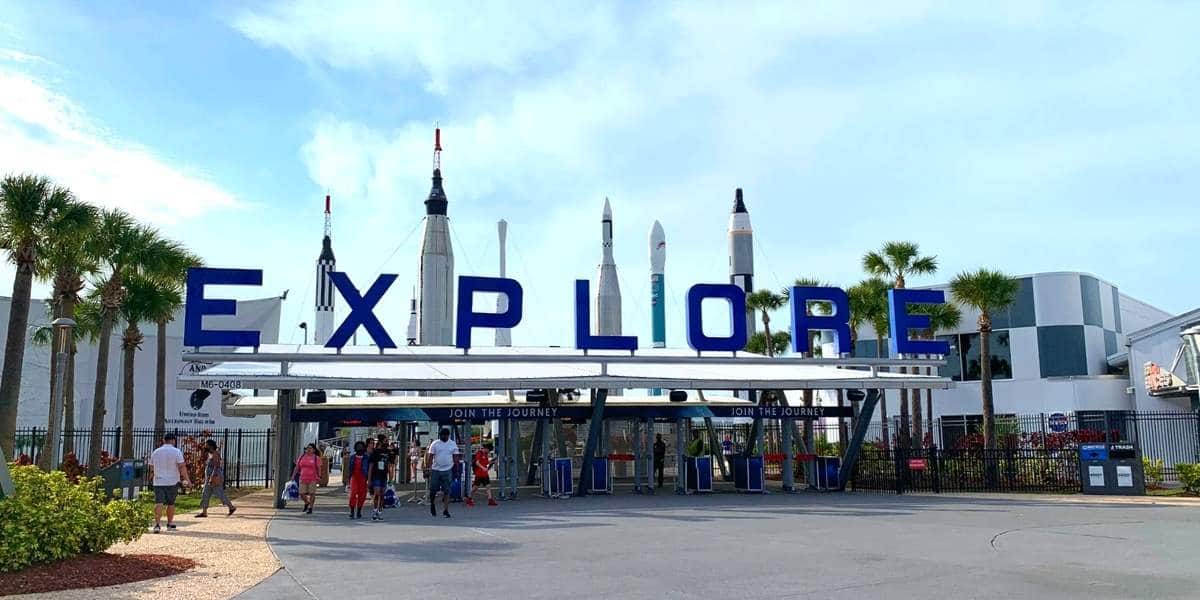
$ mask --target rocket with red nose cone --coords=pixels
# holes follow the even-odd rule
[[[440,129],[435,129],[434,165],[431,190],[425,202],[426,214],[423,231],[423,242],[420,254],[418,309],[418,344],[448,346],[453,344],[453,318],[454,266],[447,212],[448,201],[442,186]]]

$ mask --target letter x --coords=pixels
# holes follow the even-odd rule
[[[371,286],[365,295],[362,296],[344,272],[330,272],[329,277],[347,303],[351,311],[324,346],[332,348],[341,348],[351,339],[352,335],[360,325],[365,328],[372,339],[379,348],[396,348],[395,344],[372,311],[389,287],[397,278],[397,274],[381,274]]]

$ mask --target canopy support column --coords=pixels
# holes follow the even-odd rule
[[[601,446],[599,438],[604,434],[604,410],[608,392],[606,388],[592,390],[592,413],[589,425],[589,431],[583,454],[579,479],[579,483],[575,492],[575,496],[584,496],[588,494],[592,476],[592,462],[597,449]]]
[[[634,483],[633,490],[635,494],[642,494],[642,430],[641,421],[637,418],[630,420],[630,424],[632,435],[632,441],[634,476]]]
[[[291,478],[293,450],[294,443],[292,438],[294,430],[291,421],[291,414],[298,394],[298,390],[280,390],[277,395],[276,411],[274,417],[276,432],[273,449],[275,453],[274,485],[275,505],[277,509],[284,509],[286,504],[281,495],[284,487]]]
[[[839,474],[838,483],[839,491],[844,491],[848,477],[852,474],[864,439],[869,428],[875,408],[878,403],[882,390],[874,389],[867,392],[860,411],[856,418],[854,431],[846,452]]]
[[[644,421],[644,445],[642,449],[643,472],[645,476],[646,484],[645,489],[647,494],[654,495],[656,490],[655,483],[656,483],[653,462],[653,446],[655,438],[655,420],[647,417]]]
[[[782,442],[782,449],[784,456],[781,468],[782,470],[781,474],[782,490],[785,492],[795,492],[794,477],[795,468],[794,461],[793,443],[794,433],[794,423],[792,419],[781,419],[780,423]]]

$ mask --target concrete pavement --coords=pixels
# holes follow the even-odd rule
[[[385,522],[349,521],[343,509],[344,494],[323,495],[313,516],[282,510],[269,527],[268,540],[285,568],[240,598],[479,598],[881,598],[1195,598],[1200,586],[1200,510],[1190,507],[1137,504],[1047,501],[1028,496],[996,497],[848,494],[653,496],[616,495],[564,500],[526,498],[497,507],[452,505],[453,519],[431,518],[427,507],[409,505],[387,511]]]

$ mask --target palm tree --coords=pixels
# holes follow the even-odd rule
[[[917,243],[898,241],[885,242],[879,252],[868,252],[863,258],[863,268],[868,274],[893,279],[895,289],[904,289],[907,275],[932,274],[937,270],[937,256],[920,256]],[[900,443],[907,446],[912,442],[909,432],[909,391],[903,387],[900,391]],[[912,400],[914,407],[913,414],[919,413],[919,394],[915,394]],[[900,373],[907,372],[903,366],[899,368]]]
[[[772,356],[785,353],[790,345],[791,337],[787,331],[773,333],[771,339],[771,349],[767,348],[765,332],[757,332],[750,337],[746,346],[746,351],[757,354],[764,354]]]
[[[876,335],[876,357],[882,357],[883,342],[888,330],[888,309],[886,296],[889,284],[876,276],[861,281],[847,290],[848,301],[850,309],[849,320],[853,346],[856,341],[858,327],[869,324]],[[880,394],[879,401],[881,420],[881,431],[884,444],[890,444],[886,398],[886,394]]]
[[[0,374],[0,448],[11,456],[14,450],[16,421],[33,281],[36,275],[39,258],[59,232],[70,229],[69,224],[86,219],[89,209],[76,201],[68,189],[55,185],[46,177],[30,175],[9,175],[0,182],[0,244],[16,267],[15,272],[3,364]]]
[[[765,337],[774,341],[775,337],[771,333],[769,312],[782,308],[787,300],[783,295],[774,293],[770,290],[763,289],[750,293],[746,298],[747,311],[754,313],[761,313],[761,318],[764,328]],[[768,356],[775,356],[773,344],[766,345]]]
[[[174,318],[176,313],[183,304],[183,288],[186,282],[187,268],[201,266],[204,262],[197,256],[189,254],[184,269],[174,273],[165,273],[156,280],[157,293],[163,301],[158,303],[147,317],[156,324],[156,384],[155,407],[155,439],[159,438],[165,430],[167,359],[167,326]]]
[[[920,334],[924,337],[931,340],[936,339],[939,331],[956,329],[961,321],[961,311],[958,306],[951,302],[939,304],[919,304],[912,307],[910,311],[916,314],[926,314],[930,320],[930,327]],[[914,437],[917,441],[916,447],[923,443],[924,435],[922,428],[922,420],[919,390],[917,390],[912,413],[916,429]],[[933,388],[926,390],[926,417],[929,421],[931,434],[933,425],[932,394]],[[926,367],[926,375],[932,374],[932,367]]]
[[[63,456],[75,451],[75,438],[73,434],[76,428],[75,421],[75,362],[80,341],[96,344],[99,338],[101,319],[101,312],[99,302],[84,297],[75,306],[75,317],[76,324],[73,330],[73,336],[67,359],[67,369],[64,379],[64,430]]]
[[[83,276],[93,274],[98,266],[95,257],[88,253],[85,242],[90,236],[96,225],[97,211],[91,205],[79,204],[78,214],[73,213],[71,219],[59,220],[51,232],[44,252],[39,255],[36,270],[39,277],[50,279],[54,288],[48,304],[48,322],[63,317],[76,320],[76,306],[80,301],[80,293],[84,286]],[[50,416],[55,413],[53,404],[58,402],[57,372],[58,368],[57,356],[60,351],[60,339],[47,329],[44,342],[51,346],[50,376]],[[47,469],[53,466],[48,464],[51,454],[48,437],[45,448],[41,455],[44,459],[41,466]],[[73,405],[73,388],[64,385],[64,409],[66,397],[71,396]],[[73,428],[74,417],[73,410],[69,417]],[[65,410],[59,414],[66,414]]]
[[[111,333],[125,301],[126,291],[124,284],[128,276],[143,275],[149,277],[163,276],[180,271],[191,256],[176,243],[161,238],[155,230],[136,224],[128,214],[118,209],[101,212],[98,226],[89,247],[101,260],[103,271],[95,286],[99,296],[101,313],[96,376],[93,400],[92,428],[89,446],[89,474],[95,474],[99,468],[99,458],[105,409]]]
[[[979,311],[978,326],[980,337],[982,411],[984,434],[984,447],[989,450],[994,448],[996,432],[995,428],[990,353],[990,333],[992,328],[991,313],[1008,308],[1015,300],[1019,287],[1018,281],[1001,272],[982,268],[976,271],[959,273],[951,282],[950,288],[953,295],[958,301]],[[994,481],[994,468],[988,474],[989,482]]]

